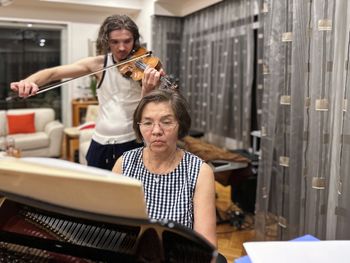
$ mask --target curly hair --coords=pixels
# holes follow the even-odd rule
[[[177,90],[165,89],[157,89],[152,91],[146,95],[142,98],[134,112],[133,119],[133,128],[138,142],[142,142],[142,135],[140,129],[139,123],[141,120],[143,111],[146,105],[151,102],[159,103],[164,102],[169,102],[174,113],[176,119],[179,124],[178,139],[181,139],[188,135],[191,125],[191,118],[189,112],[189,106],[186,100]]]
[[[133,49],[136,50],[140,47],[140,39],[139,41],[140,36],[138,28],[134,21],[126,15],[112,15],[107,17],[104,21],[100,27],[97,40],[96,45],[97,54],[101,55],[102,54],[106,54],[110,51],[109,42],[108,44],[109,39],[109,35],[112,31],[125,29],[131,32],[133,36],[134,41],[134,45]]]

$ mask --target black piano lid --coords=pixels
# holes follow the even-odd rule
[[[178,256],[178,250],[188,249],[192,249],[194,254],[198,254],[198,250],[203,251],[203,256],[199,261],[193,260],[189,254],[187,262],[210,262],[210,259],[217,256],[217,252],[213,246],[205,239],[195,232],[175,222],[165,220],[161,221],[119,217],[88,212],[60,206],[37,200],[16,194],[8,193],[4,191],[0,191],[0,195],[3,195],[8,200],[17,204],[30,207],[34,209],[45,211],[46,214],[59,216],[59,218],[73,218],[81,222],[84,221],[110,225],[117,225],[118,227],[135,228],[139,230],[137,245],[133,254],[90,247],[79,246],[75,244],[63,242],[58,240],[36,240],[36,237],[25,236],[18,236],[18,234],[4,231],[0,229],[0,241],[11,242],[17,239],[17,244],[26,246],[34,243],[37,248],[60,253],[65,253],[75,256],[85,256],[93,260],[102,260],[106,262],[138,262],[142,262],[136,259],[152,251],[151,255],[145,255],[151,260],[143,262],[152,262],[155,258],[163,258],[162,262],[168,262],[171,258],[171,262],[183,262],[184,257],[180,261],[172,260]],[[205,258],[209,260],[202,260]]]

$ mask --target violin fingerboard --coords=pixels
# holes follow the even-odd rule
[[[173,80],[175,79],[169,76],[164,76],[162,77],[161,78],[160,87],[158,88],[163,89],[167,89],[178,90],[179,88],[178,83],[177,85],[178,80]]]

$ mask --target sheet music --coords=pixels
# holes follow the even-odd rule
[[[317,241],[313,242],[303,241],[293,242],[283,241],[269,242],[265,241],[261,242],[247,242],[243,244],[250,258],[252,263],[311,263],[309,262],[326,263],[334,262],[341,263],[348,263],[350,256],[350,241],[336,241]]]
[[[83,172],[87,174],[91,174],[100,176],[113,178],[117,175],[113,172],[93,167],[90,167],[76,163],[72,162],[69,162],[64,160],[51,158],[41,157],[23,157],[25,158],[21,158],[21,160],[27,162],[35,164],[39,164],[52,167],[53,168],[72,170],[74,170],[78,172]],[[122,177],[125,178],[127,177]]]
[[[85,166],[67,161],[50,158],[4,158],[0,160],[0,191],[19,195],[54,204],[85,211],[115,216],[148,219],[142,186],[140,181],[120,175],[104,170]]]

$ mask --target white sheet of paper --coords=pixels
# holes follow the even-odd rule
[[[4,158],[0,159],[0,191],[8,194],[12,194],[28,198],[78,210],[113,216],[142,219],[148,219],[142,184],[140,181],[104,170],[52,158]]]
[[[296,242],[286,241],[277,241],[271,242],[267,241],[259,242],[247,242],[243,244],[246,251],[253,263],[311,263],[315,262],[320,263],[331,263],[335,262],[340,263],[346,263],[350,262],[350,241],[346,240],[347,241],[322,241],[308,242],[300,241]]]

